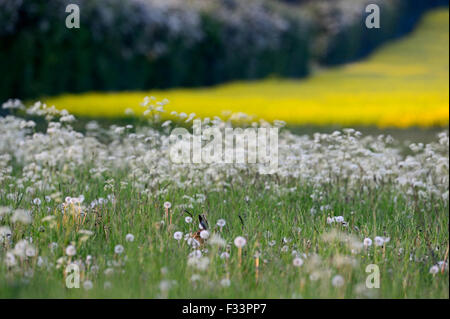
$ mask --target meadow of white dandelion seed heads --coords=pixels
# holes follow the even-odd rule
[[[102,129],[93,123],[89,124],[85,133],[76,132],[69,124],[76,119],[65,111],[60,111],[37,103],[27,110],[27,114],[44,116],[48,120],[46,132],[34,132],[35,122],[10,115],[0,119],[0,183],[7,181],[25,192],[25,200],[32,201],[37,190],[44,191],[49,196],[56,192],[61,181],[76,182],[76,171],[82,169],[89,170],[91,180],[103,179],[106,172],[110,176],[116,176],[118,171],[128,172],[128,178],[122,181],[143,192],[154,192],[157,186],[168,182],[181,188],[190,185],[214,188],[235,184],[247,184],[248,178],[256,177],[260,164],[173,164],[169,155],[169,134],[172,124],[167,125],[162,131],[150,127],[112,126],[108,129]],[[279,138],[278,171],[265,180],[266,185],[282,191],[296,191],[283,186],[283,181],[296,180],[299,184],[314,186],[312,197],[320,197],[322,186],[332,183],[343,188],[348,193],[390,187],[409,200],[416,196],[423,198],[439,198],[448,202],[449,142],[448,132],[442,132],[432,144],[411,144],[409,155],[403,155],[395,141],[389,136],[364,136],[351,128],[329,134],[315,134],[311,137],[295,135],[286,130],[281,130]],[[223,129],[232,125],[230,121],[216,119],[203,119],[202,125]],[[20,170],[18,175],[12,176],[12,160],[19,164]],[[252,125],[270,125],[262,121]],[[18,194],[2,194],[11,198]],[[15,102],[11,101],[5,106],[10,107]],[[105,184],[113,184],[111,180]]]

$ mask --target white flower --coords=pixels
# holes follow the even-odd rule
[[[53,242],[51,243],[50,243],[48,247],[49,247],[52,252],[54,252],[58,246],[58,243],[54,242]]]
[[[26,240],[21,240],[15,244],[13,252],[15,255],[21,258],[23,258],[27,255],[25,253],[27,248],[29,244]]]
[[[167,120],[163,123],[162,124],[161,126],[163,127],[166,127],[170,125],[171,124],[171,120]]]
[[[41,219],[42,222],[48,222],[53,220],[57,218],[56,217],[55,215],[48,215]]]
[[[226,225],[226,221],[223,219],[219,219],[217,222],[217,226],[221,227],[221,228],[225,226]]]
[[[344,285],[344,279],[341,275],[337,275],[332,278],[332,285],[335,287],[340,287]]]
[[[378,246],[382,246],[384,244],[384,240],[383,237],[377,236],[374,239],[375,245]]]
[[[363,242],[363,245],[366,247],[370,247],[372,244],[372,240],[369,238],[365,238]]]
[[[187,244],[190,246],[194,248],[196,248],[200,246],[200,243],[195,239],[191,237],[189,239],[188,237]]]
[[[1,226],[0,229],[0,243],[2,243],[10,239],[12,235],[12,232],[10,228],[6,226]]]
[[[133,242],[134,240],[134,235],[130,233],[128,234],[127,234],[125,238],[127,242]]]
[[[91,290],[93,288],[93,284],[92,281],[88,280],[87,280],[83,282],[83,288],[86,290]]]
[[[230,256],[231,255],[227,252],[222,252],[220,256],[221,259],[228,259]]]
[[[114,269],[112,268],[107,268],[106,270],[105,268],[104,274],[107,276],[109,276],[113,274],[114,273]]]
[[[39,255],[37,261],[36,265],[39,267],[41,267],[45,265],[43,264],[47,264],[47,260],[45,260],[40,256]]]
[[[319,274],[321,273],[317,271],[313,271],[310,275],[309,278],[311,281],[315,281],[319,279],[320,279],[321,274]]]
[[[227,278],[225,278],[221,280],[220,283],[223,287],[229,287],[231,283],[229,279]]]
[[[215,245],[221,247],[222,247],[226,246],[226,242],[222,237],[217,234],[213,233],[213,234],[210,239],[209,242],[210,245]]]
[[[190,257],[188,260],[188,265],[196,267],[198,270],[202,270],[203,271],[207,269],[209,265],[209,261],[210,262],[208,257]]]
[[[66,247],[66,254],[69,256],[74,256],[76,253],[76,248],[72,245],[70,245]]]
[[[437,265],[433,265],[430,269],[429,272],[430,274],[434,274],[433,275],[438,273],[439,271],[439,267]]]
[[[39,198],[35,198],[34,200],[33,198],[33,204],[37,205],[38,207],[41,203],[41,200]]]
[[[235,238],[234,243],[236,247],[241,248],[245,246],[246,244],[246,239],[244,237],[240,236],[239,236]]]
[[[13,253],[9,252],[7,252],[5,258],[5,263],[8,267],[12,267],[16,265],[16,259]]]
[[[344,221],[344,217],[342,216],[336,216],[335,219],[335,221],[339,223],[343,223]]]
[[[202,251],[197,249],[195,250],[190,253],[189,253],[188,257],[191,258],[200,258],[202,255]]]
[[[166,292],[171,288],[172,284],[172,282],[167,280],[162,280],[159,285],[159,287],[161,291]]]
[[[184,112],[181,112],[181,114],[180,112],[178,116],[182,119],[186,118],[187,116],[188,115]]]
[[[188,216],[186,217],[185,218],[185,222],[188,223],[192,223],[193,220],[192,217]]]
[[[178,240],[178,241],[182,239],[183,235],[184,234],[180,231],[176,231],[178,232],[175,232],[173,236],[174,236],[174,239]]]
[[[293,260],[293,265],[297,267],[299,267],[303,265],[303,260],[300,258],[298,257]]]
[[[202,230],[200,233],[200,237],[203,239],[207,239],[209,236],[209,232],[206,230]]]
[[[28,257],[34,257],[36,254],[36,250],[33,246],[29,245],[28,244],[28,248],[27,246],[25,250],[25,255]]]
[[[16,209],[11,219],[13,223],[19,222],[25,224],[30,224],[32,221],[31,213],[28,211],[21,209]]]
[[[78,231],[78,233],[84,235],[89,236],[91,236],[95,233],[89,230],[84,230],[82,229]]]
[[[124,248],[123,246],[119,244],[120,245],[116,245],[114,249],[114,252],[117,254],[122,254],[124,252]]]
[[[11,211],[12,210],[8,207],[0,206],[0,221],[2,220],[3,216],[4,216],[8,215]]]
[[[165,202],[164,205],[165,208],[167,209],[171,208],[171,203],[169,202]]]

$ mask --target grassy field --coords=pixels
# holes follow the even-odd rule
[[[36,132],[35,122],[12,116],[0,119],[0,251],[0,298],[90,298],[94,297],[141,298],[449,298],[448,251],[449,247],[448,134],[444,133],[427,145],[415,144],[410,146],[410,155],[406,156],[399,151],[405,146],[385,136],[361,136],[357,131],[349,130],[311,137],[295,135],[283,129],[279,137],[279,168],[274,175],[261,175],[258,170],[261,164],[174,164],[170,159],[168,144],[168,127],[154,130],[146,126],[112,126],[106,129],[90,123],[84,134],[74,131],[69,124],[74,120],[68,115],[37,105],[27,113],[47,119],[48,131]],[[194,241],[191,234],[199,229],[197,214],[205,214],[209,224],[204,243]],[[66,288],[66,278],[71,284],[74,264],[80,271],[80,288]],[[379,288],[371,288],[366,284],[375,268],[379,270]],[[221,130],[230,123],[218,121],[210,125]],[[153,119],[154,128],[161,124]]]
[[[17,101],[5,103],[11,115],[0,119],[0,284],[0,298],[449,298],[449,132],[440,132],[448,122],[448,59],[449,13],[447,9],[429,13],[414,33],[402,40],[386,45],[367,60],[320,72],[304,80],[267,80],[251,83],[235,83],[209,89],[72,95],[46,99],[48,105],[56,104],[57,110],[38,103],[27,108]],[[246,127],[278,127],[278,169],[272,174],[260,174],[261,164],[176,164],[171,160],[169,132],[178,125],[191,128],[194,111],[200,117],[220,115],[224,110],[231,110],[230,114],[219,119],[203,119],[202,124],[223,132],[238,122]],[[201,239],[192,236],[199,228],[199,214],[204,214],[209,224]],[[260,122],[242,116],[239,112],[270,120],[283,119],[289,124]],[[67,282],[74,283],[73,268],[79,269],[79,288],[68,288]],[[123,115],[127,107],[145,115],[137,118]],[[151,99],[141,100],[150,95],[169,98],[171,104]],[[361,127],[362,133],[352,129],[339,129],[344,125]],[[379,273],[379,287],[371,288]],[[66,109],[83,119],[76,119],[62,109]]]
[[[168,111],[181,109],[188,113],[194,112],[201,117],[220,115],[227,111],[242,112],[255,117],[267,120],[283,120],[293,125],[303,124],[326,125],[334,124],[348,126],[374,125],[382,127],[441,126],[448,124],[449,90],[449,13],[447,8],[429,12],[414,32],[403,39],[385,45],[374,54],[365,60],[329,70],[318,71],[312,76],[303,80],[292,80],[270,79],[254,82],[232,83],[211,88],[197,89],[178,89],[163,91],[110,93],[89,93],[77,95],[68,95],[43,99],[47,104],[66,109],[78,116],[91,117],[123,117],[126,109],[133,110],[135,114],[141,114],[142,110],[138,105],[144,96],[151,95],[161,98],[167,97],[172,103],[167,107]],[[169,113],[162,115],[166,118],[172,118]]]

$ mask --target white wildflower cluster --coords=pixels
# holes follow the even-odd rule
[[[69,124],[60,122],[69,114],[49,120],[46,132],[33,132],[23,119],[11,115],[0,119],[0,177],[2,181],[11,181],[10,187],[1,188],[10,198],[19,195],[7,192],[13,185],[22,190],[31,202],[36,196],[31,197],[38,189],[50,196],[57,192],[61,182],[73,183],[75,172],[81,168],[89,171],[90,179],[103,181],[106,188],[111,189],[115,185],[104,179],[105,175],[115,176],[119,172],[126,172],[130,179],[121,181],[144,193],[149,193],[160,185],[170,182],[180,188],[188,186],[217,187],[228,187],[230,183],[244,184],[246,175],[257,176],[260,164],[173,164],[170,159],[170,143],[168,134],[148,127],[136,128],[136,132],[124,131],[119,136],[117,132],[118,126],[113,126],[105,133],[111,140],[106,143],[92,136],[75,131]],[[312,186],[313,190],[312,196],[319,208],[328,204],[323,196],[318,195],[323,185],[337,184],[349,196],[362,192],[367,193],[386,188],[390,188],[409,201],[436,198],[448,203],[449,162],[448,153],[448,133],[439,134],[438,141],[416,148],[414,153],[406,156],[401,154],[398,148],[391,146],[390,138],[383,136],[375,138],[370,136],[362,137],[360,133],[350,128],[330,134],[316,134],[312,137],[295,135],[283,130],[279,138],[278,171],[265,181],[265,186],[282,192],[284,188],[276,181],[296,179],[301,184]],[[218,118],[202,120],[205,125],[222,129],[232,126],[232,122]],[[46,110],[54,110],[36,103],[28,112],[45,116],[49,114]],[[21,175],[11,180],[11,160],[15,160],[21,167]],[[84,198],[71,198],[65,202],[80,205]],[[340,215],[328,222],[345,223]],[[204,201],[200,195],[196,198],[190,198],[191,203]],[[269,125],[264,121],[250,123],[254,125]],[[57,169],[59,173],[57,177],[52,172]]]
[[[332,217],[327,217],[327,223],[330,224],[335,224],[333,223],[339,224],[345,226],[349,225],[348,224],[345,220],[343,216],[336,216]]]

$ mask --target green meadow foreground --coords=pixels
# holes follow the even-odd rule
[[[448,298],[449,192],[449,138],[447,132],[439,134],[433,143],[404,145],[387,136],[371,137],[350,129],[332,133],[299,136],[280,129],[278,172],[270,175],[259,174],[259,164],[173,164],[169,156],[169,130],[178,123],[158,122],[158,115],[164,105],[147,99],[144,103],[152,126],[112,126],[106,130],[94,122],[88,123],[83,133],[72,130],[74,116],[37,103],[25,112],[34,118],[46,118],[44,128],[38,130],[35,122],[17,115],[0,118],[0,278],[0,298],[90,298],[94,297],[143,298]],[[188,234],[199,229],[197,215],[204,213],[210,226],[195,239]],[[223,129],[232,125],[228,119],[203,119],[203,125]],[[72,268],[80,271],[80,288],[66,288],[66,281],[74,284]],[[4,104],[15,114],[24,114],[25,109],[18,101]],[[376,281],[376,269],[380,273],[379,288],[370,288]],[[268,126],[264,121],[253,126]]]

